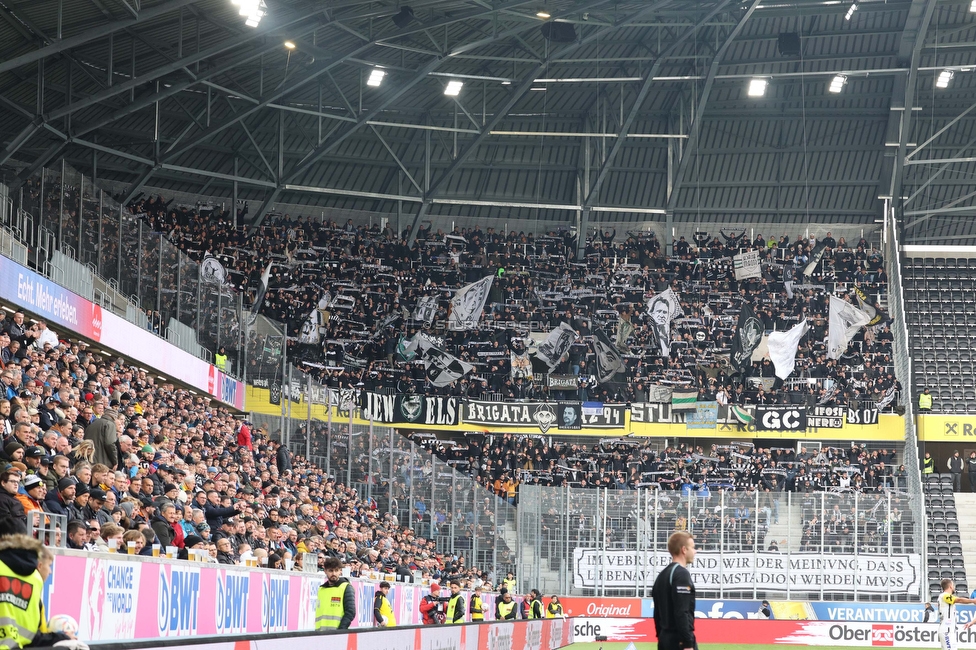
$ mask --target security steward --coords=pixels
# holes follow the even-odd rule
[[[377,627],[396,627],[396,622],[395,617],[388,597],[391,587],[390,582],[382,581],[375,595],[373,607],[374,623]]]
[[[316,609],[315,627],[317,631],[341,629],[348,629],[356,616],[356,606],[354,588],[349,581],[341,576],[342,564],[338,558],[327,558],[323,565],[327,580],[318,590],[318,603]]]
[[[926,452],[924,457],[922,461],[922,475],[930,475],[934,473],[935,461],[931,456],[931,452]]]
[[[532,589],[529,595],[529,600],[527,614],[526,618],[531,620],[544,618],[543,606],[540,591],[537,589]]]
[[[464,596],[460,593],[461,587],[459,581],[450,581],[450,587],[451,595],[447,603],[445,623],[450,624],[454,624],[465,623],[465,601]]]
[[[228,358],[224,347],[222,346],[215,355],[215,364],[218,369],[225,372]]]
[[[70,648],[87,650],[88,646],[82,642],[73,640],[71,635],[49,632],[42,600],[44,584],[51,571],[54,556],[39,541],[22,534],[6,535],[0,542],[0,584],[6,585],[6,591],[0,594],[0,648],[9,649],[23,648],[29,646],[52,646],[56,644]]]
[[[668,650],[697,649],[694,627],[695,597],[695,589],[690,572],[686,568],[694,559],[696,550],[694,540],[691,534],[685,531],[677,531],[671,535],[668,541],[668,549],[672,557],[672,563],[659,573],[652,588],[652,596],[654,604],[654,621],[658,642],[658,650]]]
[[[547,614],[547,618],[561,618],[565,617],[562,605],[557,595],[553,595],[546,609]]]
[[[919,412],[930,412],[932,408],[933,400],[932,396],[929,391],[927,386],[919,396],[918,402]]]
[[[496,602],[496,620],[516,620],[518,611],[517,604],[513,599],[511,592],[504,588],[500,591],[501,595],[501,599]]]
[[[482,593],[483,591],[481,586],[475,588],[469,604],[469,612],[471,615],[471,620],[474,622],[480,622],[484,621],[484,603]]]

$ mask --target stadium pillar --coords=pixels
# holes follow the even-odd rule
[[[588,230],[591,211],[589,207],[584,207],[579,213],[579,220],[577,226],[578,234],[577,232],[576,260],[582,260],[586,246],[586,234]]]

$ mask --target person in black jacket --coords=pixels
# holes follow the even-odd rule
[[[48,493],[43,504],[44,510],[52,514],[62,515],[70,520],[72,512],[71,505],[75,497],[75,492],[76,486],[74,477],[65,477],[58,482],[54,491]]]
[[[8,470],[0,473],[0,520],[7,519],[19,526],[17,532],[27,534],[27,519],[22,503],[14,496],[18,493],[20,481],[20,472]]]
[[[691,534],[685,531],[677,531],[671,535],[668,541],[668,549],[672,557],[672,563],[659,573],[652,588],[652,596],[654,604],[654,620],[659,650],[668,650],[697,649],[694,627],[695,597],[695,589],[690,573],[686,566],[693,562],[696,552],[694,540]]]
[[[215,490],[210,490],[207,494],[207,502],[204,506],[204,512],[208,524],[212,530],[219,530],[223,524],[225,518],[233,517],[238,514],[238,508],[234,506],[226,507],[221,507],[219,493]]]

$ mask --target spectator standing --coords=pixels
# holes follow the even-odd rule
[[[971,492],[976,492],[976,451],[972,452],[967,460],[967,466]]]
[[[338,629],[348,629],[356,615],[356,607],[354,589],[346,578],[341,576],[342,564],[337,558],[327,558],[323,566],[327,580],[318,590],[318,603],[316,609],[315,625],[317,631],[322,631]]]
[[[654,620],[659,650],[677,650],[697,648],[694,626],[695,598],[695,588],[687,565],[693,561],[696,553],[694,538],[688,532],[679,531],[672,534],[668,541],[668,549],[672,557],[672,563],[659,573],[652,588],[652,595],[654,603]]]
[[[964,467],[964,463],[959,451],[955,450],[952,456],[948,459],[946,464],[952,476],[953,482],[953,492],[961,492],[961,479]]]
[[[117,444],[118,434],[116,422],[117,412],[107,408],[100,417],[96,419],[85,428],[84,439],[94,444],[94,462],[103,464],[111,468],[118,467],[118,449]]]
[[[395,617],[388,597],[391,587],[390,583],[382,580],[374,598],[373,610],[374,624],[378,627],[396,627],[396,622]]]
[[[928,412],[932,411],[933,399],[928,387],[925,387],[919,397],[918,402],[919,412]]]
[[[0,519],[16,521],[20,532],[26,533],[27,518],[23,506],[17,497],[19,490],[20,473],[15,471],[7,470],[0,474]]]

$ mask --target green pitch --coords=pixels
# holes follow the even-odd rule
[[[699,644],[699,650],[787,650],[794,646],[782,644],[772,645],[750,645],[728,644]],[[631,644],[627,642],[581,642],[566,646],[563,650],[625,650]],[[657,650],[657,642],[634,642],[635,650]],[[842,646],[817,646],[817,650],[856,650],[852,648]]]

